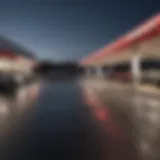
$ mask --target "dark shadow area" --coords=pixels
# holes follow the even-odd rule
[[[159,86],[160,82],[158,75],[160,70],[160,60],[158,59],[144,59],[146,60],[142,60],[140,64],[141,74],[141,82],[144,83],[148,83],[157,84],[155,85]],[[116,81],[127,82],[131,82],[133,80],[131,72],[131,64],[129,63],[122,63],[111,66],[104,66],[105,69],[105,73],[108,78]]]
[[[41,78],[49,80],[70,80],[75,79],[80,76],[84,73],[84,68],[78,65],[77,63],[73,62],[67,62],[55,63],[47,61],[42,61],[44,62],[41,62],[35,67],[34,72],[40,76]]]

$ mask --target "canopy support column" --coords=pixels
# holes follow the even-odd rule
[[[90,67],[87,67],[85,70],[85,74],[87,77],[91,77],[92,75],[92,71]]]
[[[131,70],[133,81],[133,87],[136,89],[139,85],[141,81],[141,69],[140,65],[141,59],[140,58],[140,54],[135,54],[132,59],[131,62]]]
[[[102,66],[97,66],[96,69],[96,73],[97,77],[103,77],[104,75],[103,69]]]

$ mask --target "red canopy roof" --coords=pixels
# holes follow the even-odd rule
[[[116,41],[97,51],[92,54],[92,55],[85,58],[79,63],[84,64],[88,64],[93,62],[96,61],[100,60],[104,58],[108,55],[114,53],[119,53],[121,52],[116,52],[124,49],[130,46],[139,42],[147,39],[157,35],[160,34],[160,14],[158,14],[150,19],[144,23],[140,25],[135,29],[132,31],[121,37]]]
[[[18,56],[14,53],[9,51],[5,51],[1,50],[3,51],[0,50],[0,58],[3,58],[1,57],[11,59],[16,59],[17,57]]]

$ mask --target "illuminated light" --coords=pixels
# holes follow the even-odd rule
[[[34,66],[36,62],[33,60],[32,59],[21,56],[18,56],[16,60],[17,67],[16,70],[17,70],[24,74],[24,73],[27,74],[31,74],[33,70],[32,69]]]
[[[0,62],[0,70],[5,71],[10,71],[12,67],[12,61],[5,59],[1,59]]]
[[[17,63],[14,61],[7,59],[0,59],[0,70],[4,71],[13,72],[21,72],[22,73],[31,71],[30,70],[30,68],[26,65]]]
[[[31,59],[21,56],[19,56],[16,60],[17,63],[23,64],[28,66],[29,67],[33,66],[35,63],[35,61]]]

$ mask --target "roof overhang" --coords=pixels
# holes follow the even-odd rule
[[[111,64],[116,63],[120,61],[127,61],[131,59],[132,55],[136,52],[141,52],[141,56],[144,58],[156,56],[156,57],[160,57],[160,14],[158,14],[142,24],[137,27],[130,32],[121,37],[116,41],[97,51],[90,56],[87,57],[83,59],[80,63],[82,65],[94,65]],[[153,38],[154,38],[153,41],[148,41]]]

